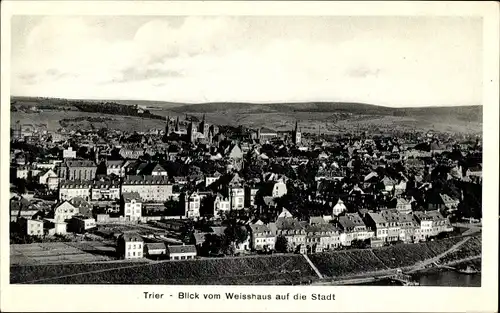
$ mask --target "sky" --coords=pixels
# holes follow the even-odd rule
[[[192,103],[225,101],[262,102],[339,101],[360,102],[395,107],[468,105],[482,105],[482,22],[480,18],[462,17],[354,17],[330,16],[326,17],[268,16],[13,16],[11,23],[11,94],[18,96],[37,96],[82,99],[151,100]]]

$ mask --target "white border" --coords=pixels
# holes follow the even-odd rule
[[[302,2],[223,2],[95,1],[2,1],[1,14],[1,88],[1,171],[1,234],[1,311],[8,311],[221,311],[366,311],[381,312],[404,311],[461,312],[467,311],[482,312],[493,312],[497,311],[498,271],[498,175],[499,37],[499,7],[497,2]],[[316,15],[399,16],[479,16],[483,18],[484,71],[483,110],[484,139],[483,182],[483,271],[481,288],[410,287],[295,287],[271,286],[267,287],[223,286],[101,286],[9,285],[9,212],[8,208],[9,188],[9,173],[10,84],[10,16],[15,14],[34,15],[291,15],[312,16]],[[175,296],[166,300],[142,300],[144,290],[176,295],[178,291],[254,292],[259,294],[274,293],[336,293],[336,301],[244,301],[176,300]]]

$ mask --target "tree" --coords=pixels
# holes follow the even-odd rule
[[[275,246],[275,250],[278,252],[284,253],[288,252],[289,248],[289,246],[287,238],[281,235],[276,238]]]
[[[202,253],[208,256],[209,255],[219,255],[223,253],[227,249],[226,245],[226,241],[224,237],[220,235],[219,235],[211,233],[205,235],[205,240],[203,244],[202,245]]]
[[[243,243],[248,237],[248,232],[246,228],[242,226],[231,224],[226,228],[224,232],[226,237],[229,242],[234,242],[238,244]]]
[[[27,181],[24,179],[16,179],[16,183],[17,191],[21,194],[25,194],[27,189]]]

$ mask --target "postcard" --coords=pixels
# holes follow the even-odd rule
[[[120,312],[153,311],[343,311],[495,312],[498,298],[498,183],[499,17],[498,2],[399,2],[117,1],[3,1],[2,12],[1,232],[1,309],[5,311],[99,311]]]

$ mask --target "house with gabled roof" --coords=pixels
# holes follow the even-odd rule
[[[137,259],[143,257],[144,249],[144,241],[140,235],[134,232],[130,232],[126,233],[121,233],[117,239],[117,254],[118,258],[123,259]]]

